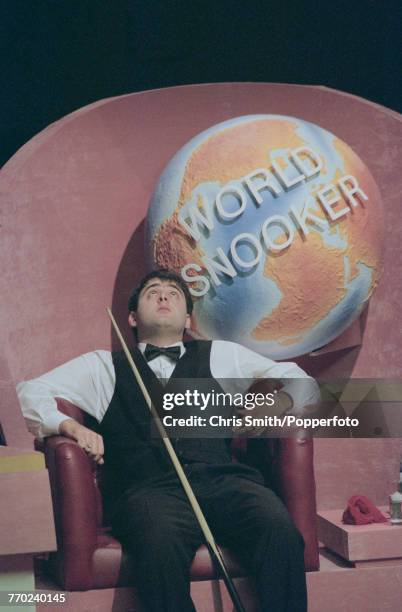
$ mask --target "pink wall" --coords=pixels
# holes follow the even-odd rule
[[[1,280],[3,343],[8,372],[6,384],[35,376],[76,355],[97,348],[109,348],[111,343],[110,325],[104,309],[109,304],[122,322],[125,318],[126,296],[143,271],[143,222],[154,184],[171,156],[194,135],[220,121],[243,114],[270,113],[292,115],[315,123],[335,134],[351,146],[367,165],[379,186],[384,201],[386,236],[385,268],[383,277],[366,313],[362,347],[300,360],[309,371],[323,375],[352,375],[356,377],[400,377],[402,362],[402,325],[399,305],[402,301],[400,218],[400,194],[402,190],[402,174],[399,169],[402,132],[401,116],[392,111],[350,95],[320,87],[275,84],[237,83],[184,86],[132,94],[102,101],[84,108],[53,124],[25,145],[2,169],[0,186],[3,208],[1,252],[4,270]],[[317,444],[319,463],[330,456],[340,464],[339,444],[351,443],[347,464],[361,441],[325,440]],[[3,398],[2,412],[18,410],[16,404]],[[392,440],[385,440],[382,464],[387,462],[387,444],[393,446]],[[363,456],[374,444],[368,441]],[[319,481],[326,476],[319,466]],[[21,444],[26,444],[25,433],[21,432]]]
[[[315,469],[317,492],[317,505],[320,510],[344,508],[348,499],[353,495],[360,494],[367,496],[377,505],[387,505],[389,495],[395,491],[399,477],[399,462],[402,451],[401,439],[327,439],[315,439]]]

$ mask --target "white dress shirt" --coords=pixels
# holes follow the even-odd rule
[[[111,352],[104,350],[96,350],[73,359],[37,378],[19,383],[16,388],[23,413],[30,431],[36,437],[41,438],[58,433],[61,422],[69,418],[57,409],[56,397],[68,400],[101,422],[111,401],[115,386],[115,372]],[[320,395],[317,383],[293,362],[276,362],[260,355],[238,344],[228,341],[216,340],[211,343],[210,367],[213,378],[218,379],[223,391],[229,393],[244,393],[256,379],[272,378],[281,380],[284,390],[293,400],[292,414],[302,414],[304,407],[318,402]],[[168,380],[177,364],[166,355],[161,355],[147,363],[159,379]],[[186,349],[181,341],[171,346],[181,346],[181,357]],[[143,353],[146,345],[141,342],[138,347]]]

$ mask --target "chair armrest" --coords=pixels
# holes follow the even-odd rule
[[[96,546],[97,526],[97,512],[95,487],[91,461],[75,441],[63,436],[52,436],[45,440],[44,449],[51,485],[59,554],[53,557],[51,565],[57,581],[67,590],[85,590],[92,588],[92,557]]]
[[[313,457],[313,439],[299,440],[295,438],[249,438],[247,445],[246,453],[244,453],[244,446],[237,444],[236,453],[240,452],[240,459],[257,468],[263,473],[267,485],[275,491],[283,501],[305,541],[305,549],[304,554],[306,571],[319,570],[319,556],[316,521],[316,508],[315,483]]]
[[[319,557],[316,522],[316,495],[313,456],[313,439],[299,440],[295,438],[283,438],[278,440],[277,455],[274,462],[275,476],[278,491],[296,525],[302,534],[305,541],[305,564],[307,570],[319,570]]]

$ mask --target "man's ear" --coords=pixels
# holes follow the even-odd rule
[[[132,327],[137,327],[136,312],[132,311],[130,311],[128,318],[129,325]]]
[[[191,315],[187,313],[185,323],[184,329],[186,330],[190,329],[191,325]]]

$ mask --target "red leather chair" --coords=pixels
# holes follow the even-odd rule
[[[135,585],[135,559],[125,554],[120,544],[112,535],[109,527],[103,523],[102,497],[98,486],[101,468],[97,468],[75,441],[62,436],[54,436],[46,439],[41,447],[45,454],[51,483],[59,551],[51,554],[48,564],[50,574],[60,587],[72,591],[77,591]],[[234,454],[243,461],[259,467],[284,502],[305,540],[305,566],[307,571],[319,570],[318,545],[316,531],[315,483],[313,469],[313,440],[300,441],[291,438],[244,441],[234,449]],[[191,568],[191,580],[207,580],[217,578],[206,547],[200,546]],[[59,398],[58,403],[60,411],[84,424],[89,425],[87,416],[75,406]],[[245,576],[244,572],[227,551],[223,550],[229,571],[234,576]]]

